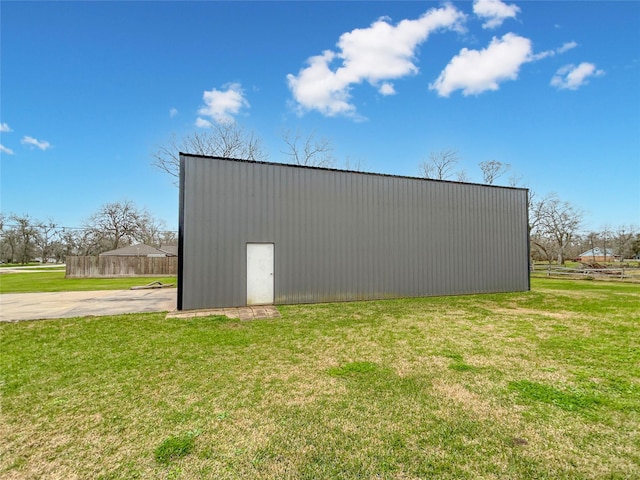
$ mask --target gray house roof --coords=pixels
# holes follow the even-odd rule
[[[151,256],[157,257],[170,256],[175,256],[165,252],[148,245],[142,244],[138,244],[136,245],[132,245],[109,251],[101,253],[99,256]]]
[[[609,256],[613,257],[615,255],[614,254],[613,250],[609,248],[603,249],[599,247],[595,247],[595,248],[589,250],[579,255],[579,257],[600,257]]]
[[[159,249],[160,251],[164,252],[169,256],[177,256],[178,254],[178,245],[161,245]]]

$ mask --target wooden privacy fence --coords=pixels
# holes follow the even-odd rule
[[[173,276],[177,275],[178,257],[108,256],[99,257],[95,256],[68,256],[66,259],[66,278],[102,278],[125,277],[164,276]]]

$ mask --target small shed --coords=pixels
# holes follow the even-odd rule
[[[464,183],[185,154],[180,154],[178,309],[183,310],[267,304],[292,304],[477,293],[525,291],[529,289],[527,189]]]

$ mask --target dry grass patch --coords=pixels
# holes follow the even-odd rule
[[[498,308],[493,310],[495,314],[500,314],[511,315],[515,317],[520,317],[524,315],[540,315],[545,317],[558,319],[562,320],[570,318],[576,314],[569,312],[561,312],[545,311],[541,309],[522,308],[514,307],[512,308]]]
[[[487,396],[472,392],[463,385],[459,384],[451,384],[441,380],[432,385],[434,390],[443,404],[454,403],[455,407],[453,414],[456,415],[459,409],[464,409],[470,411],[473,415],[482,420],[490,420],[496,422],[500,422],[504,425],[514,426],[513,419],[517,416],[513,415],[522,408],[511,406],[508,408],[490,401]]]

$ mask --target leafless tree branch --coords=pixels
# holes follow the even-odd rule
[[[268,155],[262,145],[262,140],[252,132],[247,132],[235,123],[215,124],[205,130],[195,131],[183,137],[179,138],[174,134],[152,154],[154,166],[174,177],[177,186],[179,175],[179,152],[199,155],[216,156],[228,158],[235,158],[253,161],[268,161]]]
[[[288,129],[284,129],[281,134],[284,141],[287,149],[281,152],[290,157],[290,163],[295,165],[323,167],[328,168],[334,167],[336,163],[333,153],[333,146],[330,140],[325,137],[317,139],[314,132],[302,139],[302,135],[297,129],[294,134]]]
[[[424,178],[444,180],[451,178],[453,176],[455,167],[459,161],[459,155],[457,151],[452,149],[447,149],[436,152],[431,152],[428,159],[420,164],[421,173]],[[462,172],[462,171],[457,173],[458,178]]]
[[[509,170],[511,166],[510,164],[504,163],[494,160],[480,162],[479,166],[480,166],[482,172],[484,183],[491,185],[501,176],[505,174]]]

